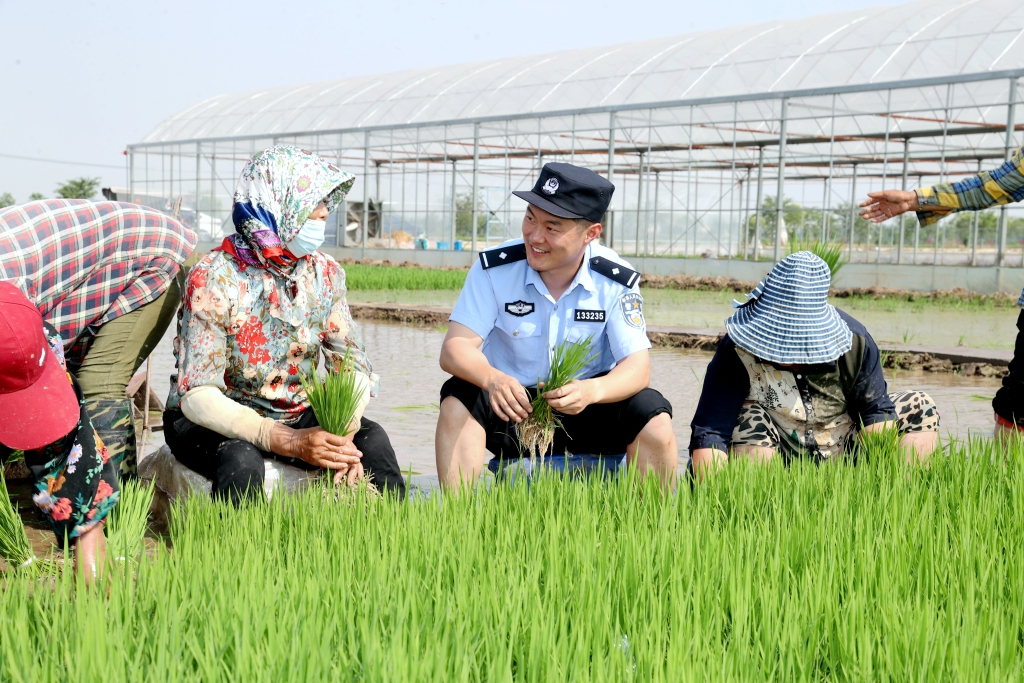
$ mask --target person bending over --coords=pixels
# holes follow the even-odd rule
[[[131,401],[125,394],[129,380],[159,342],[173,319],[180,298],[178,277],[196,245],[197,235],[185,225],[153,209],[121,202],[55,198],[0,209],[0,279],[12,281],[38,309],[44,320],[59,332],[68,368],[76,375],[94,429],[105,444],[119,477],[134,476],[137,468],[136,440]]]
[[[359,430],[349,437],[333,436],[319,427],[299,379],[316,371],[321,351],[328,363],[340,363],[348,350],[365,393],[359,415],[378,385],[346,303],[345,273],[334,259],[318,250],[324,239],[324,222],[330,211],[343,200],[355,179],[313,153],[293,147],[279,146],[257,153],[244,168],[235,191],[232,215],[236,233],[226,238],[221,247],[205,257],[189,272],[179,315],[174,351],[177,367],[164,415],[165,439],[176,459],[211,480],[213,496],[238,503],[242,498],[263,496],[264,458],[276,458],[303,468],[329,468],[352,483],[365,474],[375,486],[404,496],[405,486],[391,442],[381,426],[362,417]]]
[[[707,370],[693,422],[690,448],[693,470],[698,478],[737,455],[766,463],[781,453],[785,460],[802,455],[821,462],[850,452],[860,431],[880,431],[893,425],[899,430],[908,462],[925,461],[938,445],[939,413],[930,396],[917,390],[888,394],[878,347],[862,324],[826,302],[831,278],[826,262],[809,252],[796,252],[779,262],[726,322],[727,333],[721,340]]]
[[[860,215],[871,222],[878,223],[914,210],[922,227],[934,224],[941,218],[951,213],[963,211],[974,211],[1021,201],[1024,197],[1024,148],[1018,148],[1009,161],[998,168],[954,183],[945,183],[909,191],[887,190],[869,193],[868,199],[861,203]],[[992,403],[994,411],[994,435],[998,441],[1024,438],[1024,310],[1021,311],[1016,324],[1018,330],[1013,358]],[[1024,308],[1024,290],[1017,302],[1018,307]]]
[[[0,462],[6,461],[16,450],[21,451],[34,482],[33,501],[46,517],[60,546],[67,542],[75,547],[75,569],[88,584],[103,571],[106,546],[103,528],[107,516],[119,501],[120,489],[111,453],[93,427],[78,380],[67,371],[62,337],[54,327],[44,322],[36,306],[13,283],[0,281]]]
[[[562,423],[555,433],[551,453],[627,454],[628,462],[643,471],[654,470],[667,488],[673,484],[679,455],[671,423],[671,404],[658,392],[648,387],[651,369],[637,273],[613,251],[598,244],[604,216],[615,186],[591,171],[564,163],[545,164],[533,191],[513,193],[529,203],[522,225],[523,237],[481,253],[479,262],[472,266],[453,312],[440,356],[441,368],[454,376],[444,383],[435,440],[436,461],[442,486],[453,488],[477,481],[488,450],[503,459],[521,456],[516,426],[529,415],[539,380],[547,374],[553,350],[564,341],[580,341],[592,336],[591,353],[595,355],[578,380],[543,395]]]

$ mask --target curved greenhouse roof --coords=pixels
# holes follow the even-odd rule
[[[1024,4],[1014,0],[925,0],[900,6],[866,9],[799,19],[765,23],[608,46],[234,93],[207,99],[172,116],[156,127],[141,143],[289,134],[554,112],[866,84],[1024,68]]]

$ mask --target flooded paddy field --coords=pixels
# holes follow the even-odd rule
[[[434,431],[438,412],[440,387],[449,376],[439,368],[438,359],[445,330],[392,323],[359,322],[361,331],[376,372],[381,375],[381,392],[365,412],[367,417],[382,424],[389,434],[403,469],[422,474],[436,473],[433,448]],[[993,421],[990,401],[999,385],[999,379],[979,377],[962,377],[954,374],[899,371],[888,376],[890,391],[914,388],[931,393],[940,408],[943,434],[962,439],[970,433],[990,435]],[[673,423],[680,448],[680,462],[685,463],[690,432],[689,423],[695,410],[706,367],[711,358],[708,352],[655,348],[652,352],[652,385],[668,398],[674,409]],[[154,387],[162,399],[166,396],[169,376],[173,371],[173,358],[171,354],[172,328],[161,342],[154,356]],[[150,452],[163,443],[162,435],[157,431],[146,450]],[[428,298],[404,303],[446,305]]]
[[[862,322],[877,341],[934,346],[964,346],[970,348],[1012,350],[1017,330],[1015,324],[1020,311],[1016,308],[987,305],[880,300],[858,299],[833,299],[832,303]],[[662,289],[642,289],[645,302],[645,316],[650,326],[724,329],[724,320],[732,313],[732,300],[745,300],[745,295],[736,293]],[[351,290],[348,295],[350,301],[364,303],[395,303],[409,305],[454,306],[459,291],[449,290]]]

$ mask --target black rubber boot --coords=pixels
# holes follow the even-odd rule
[[[137,474],[137,451],[135,427],[131,399],[93,399],[85,401],[85,406],[97,435],[108,450],[109,458],[118,476],[119,481],[134,479]]]

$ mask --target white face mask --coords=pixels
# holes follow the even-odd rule
[[[325,240],[326,221],[317,219],[307,219],[300,229],[296,236],[291,239],[287,244],[289,251],[298,258],[302,258],[309,255],[318,249],[322,245]]]

